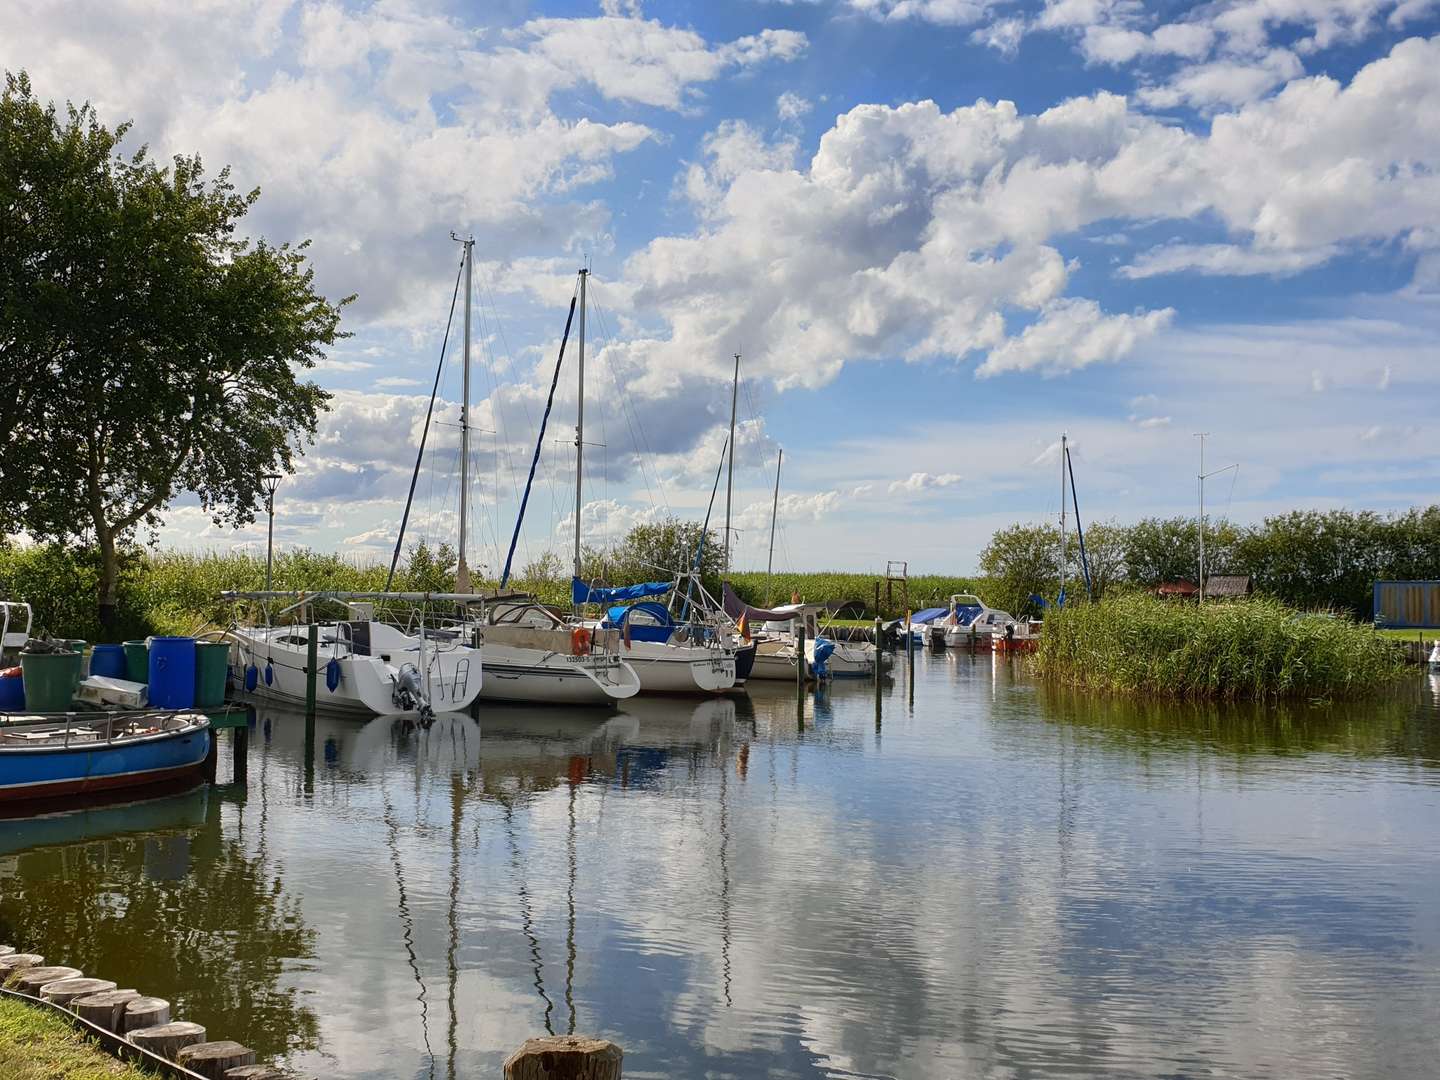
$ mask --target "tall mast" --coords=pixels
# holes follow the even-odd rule
[[[1205,439],[1208,433],[1195,433],[1200,441],[1200,464],[1197,480],[1199,499],[1199,516],[1198,520],[1199,540],[1199,585],[1198,602],[1203,602],[1205,595],[1205,528],[1204,505],[1204,482],[1205,478],[1204,459],[1204,451]]]
[[[465,287],[462,401],[460,414],[461,444],[458,554],[456,585],[457,593],[471,593],[470,573],[466,557],[467,549],[469,446],[469,417],[471,361],[470,357],[472,300],[473,237],[460,241],[464,247]]]
[[[588,269],[583,268],[579,271],[580,279],[580,317],[578,337],[578,391],[576,441],[576,466],[573,575],[577,578],[581,576],[581,532],[583,452],[584,381],[586,318]]]
[[[1067,529],[1066,506],[1066,456],[1068,452],[1068,445],[1067,434],[1062,432],[1060,459],[1061,484],[1060,491],[1060,581],[1059,598],[1063,599],[1066,573],[1066,539]]]
[[[734,356],[735,361],[734,376],[732,384],[732,406],[730,415],[726,513],[725,528],[724,565],[727,575],[731,568],[731,520],[733,489],[733,470],[735,451],[735,430],[738,387],[738,377],[741,355],[737,352]]]
[[[767,577],[766,606],[769,607],[771,592],[771,577],[773,566],[773,552],[778,511],[778,496],[780,481],[781,464],[783,463],[783,448],[780,448],[777,460],[776,478],[772,511],[772,522],[770,535],[769,554],[767,561]]]

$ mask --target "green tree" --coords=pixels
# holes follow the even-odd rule
[[[703,525],[670,517],[658,522],[635,525],[611,552],[602,552],[587,548],[583,553],[582,570],[588,581],[602,581],[610,585],[632,584],[646,581],[665,580],[692,569]],[[715,530],[706,531],[700,569],[702,581],[709,590],[717,593],[723,570],[723,550]]]
[[[90,106],[67,106],[64,116],[35,98],[24,73],[7,76],[0,107],[0,199],[6,224],[0,235],[0,501],[8,528],[21,527],[37,538],[93,544],[99,550],[98,607],[102,627],[113,633],[120,552],[141,527],[154,527],[173,500],[189,492],[218,525],[240,526],[254,520],[264,473],[293,471],[294,456],[312,436],[329,395],[301,377],[339,336],[340,308],[316,293],[303,249],[236,238],[236,228],[260,193],[237,194],[224,171],[207,183],[199,157],[176,157],[167,168],[150,161],[144,147],[127,158],[115,153],[129,126],[106,130]]]
[[[1058,527],[1048,524],[1037,525],[1017,524],[997,531],[980,555],[981,570],[992,582],[987,586],[994,595],[984,597],[991,605],[1018,615],[1031,606],[1031,594],[1053,600],[1058,595],[1060,540]]]
[[[1100,601],[1108,590],[1125,579],[1127,570],[1126,562],[1129,540],[1129,529],[1114,522],[1096,522],[1087,527],[1084,534],[1086,555],[1090,573],[1093,599]]]

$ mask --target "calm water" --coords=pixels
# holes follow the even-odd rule
[[[172,1000],[182,1015],[319,1076],[340,1077],[498,1077],[501,1058],[530,1035],[574,1030],[613,1037],[626,1051],[626,1077],[1023,1076],[1435,1076],[1440,1064],[1440,682],[1420,677],[1401,701],[1361,708],[1257,712],[1132,706],[1047,695],[1001,659],[922,655],[911,707],[903,678],[885,687],[878,724],[872,683],[841,684],[810,699],[800,725],[791,688],[762,685],[746,699],[697,703],[641,701],[608,718],[515,708],[410,734],[391,723],[320,718],[307,756],[302,716],[262,711],[252,743],[248,791],[226,786],[40,821],[0,821],[0,939]]]

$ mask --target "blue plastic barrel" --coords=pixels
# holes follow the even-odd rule
[[[148,700],[150,707],[164,709],[186,709],[194,707],[194,693],[196,660],[195,639],[188,637],[154,637],[150,641],[148,674],[149,680]]]
[[[22,677],[0,677],[0,712],[16,712],[23,711],[25,707],[25,697]]]
[[[89,674],[122,679],[126,678],[126,663],[124,646],[117,644],[97,644],[92,650]]]

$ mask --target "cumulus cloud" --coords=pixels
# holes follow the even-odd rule
[[[955,473],[932,474],[925,472],[914,472],[907,478],[890,483],[888,490],[890,494],[905,493],[916,493],[927,490],[950,487],[963,481],[963,476]]]
[[[813,106],[810,101],[791,91],[786,91],[777,98],[776,109],[778,117],[782,120],[797,120],[810,112]]]

